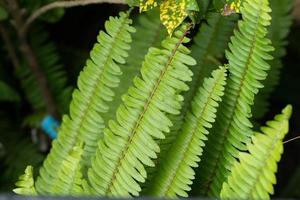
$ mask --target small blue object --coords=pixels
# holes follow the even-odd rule
[[[50,115],[48,115],[42,120],[41,125],[41,127],[44,132],[52,139],[56,139],[57,135],[57,131],[60,125],[60,124],[55,118]]]

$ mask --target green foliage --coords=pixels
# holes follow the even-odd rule
[[[117,196],[129,196],[129,194],[137,196],[141,190],[140,185],[136,182],[144,182],[147,175],[144,166],[154,166],[152,159],[156,158],[159,151],[159,147],[154,139],[165,139],[164,132],[169,132],[172,123],[166,114],[171,114],[175,115],[180,113],[181,103],[183,99],[179,92],[189,90],[185,82],[191,80],[191,73],[186,65],[192,65],[196,64],[194,59],[187,55],[190,51],[181,44],[189,42],[189,39],[185,37],[191,25],[184,25],[182,28],[175,32],[173,37],[165,39],[162,43],[162,49],[150,48],[141,69],[141,77],[134,77],[134,86],[129,89],[127,94],[123,96],[123,104],[121,104],[116,113],[117,120],[109,122],[109,127],[104,130],[104,139],[100,140],[98,149],[89,174],[89,180],[96,193],[100,195]]]
[[[292,0],[273,0],[269,2],[272,10],[271,16],[272,20],[269,30],[268,36],[271,40],[273,45],[276,50],[271,55],[275,58],[269,62],[271,67],[271,69],[266,79],[263,83],[264,87],[259,93],[256,98],[253,109],[253,118],[258,119],[262,118],[268,110],[270,106],[269,101],[271,94],[279,83],[280,79],[280,74],[282,67],[282,63],[281,59],[287,54],[285,48],[287,44],[286,38],[289,33],[289,30],[292,24],[292,17],[290,14],[293,5]]]
[[[60,58],[54,44],[50,42],[45,30],[38,29],[34,22],[24,41],[20,34],[12,34],[11,21],[18,22],[12,13],[5,18],[10,19],[0,23],[10,35],[6,39],[14,38],[9,46],[2,34],[6,47],[0,50],[6,50],[7,56],[20,58],[20,66],[14,65],[14,70],[1,71],[0,98],[5,116],[12,116],[13,120],[1,117],[0,128],[5,133],[0,135],[0,159],[4,174],[0,179],[7,184],[30,163],[16,185],[15,193],[26,195],[133,197],[143,195],[165,197],[187,197],[192,194],[220,198],[270,198],[276,179],[277,164],[283,151],[282,141],[288,130],[288,123],[292,108],[288,106],[271,121],[261,128],[261,133],[255,132],[251,121],[263,116],[267,109],[267,99],[279,81],[280,60],[285,54],[286,39],[291,22],[291,1],[273,0],[269,6],[269,0],[127,0],[131,6],[139,6],[145,13],[134,15],[130,12],[120,12],[119,16],[109,18],[104,25],[105,31],[100,31],[89,57],[77,80],[77,90],[69,86],[67,70],[60,63]],[[33,57],[44,74],[50,93],[54,98],[59,115],[68,114],[63,116],[57,139],[52,142],[52,147],[41,168],[39,168],[41,157],[37,149],[28,138],[30,130],[32,134],[38,129],[18,128],[21,121],[30,127],[38,127],[49,108],[34,69],[24,51],[14,48],[19,42],[33,48]],[[51,0],[43,1],[19,0],[21,16],[25,19]],[[58,9],[39,17],[49,22],[55,22],[63,15],[64,9]],[[1,66],[10,67],[9,59],[0,57]],[[34,178],[33,168],[40,171]],[[19,82],[21,87],[12,85]],[[7,4],[0,1],[1,6]],[[21,100],[28,100],[25,104]]]
[[[213,70],[218,67],[223,56],[229,40],[233,33],[233,30],[236,25],[237,16],[230,16],[226,17],[222,16],[218,13],[209,13],[206,18],[207,18],[207,23],[204,23],[201,25],[197,34],[194,38],[194,43],[191,49],[192,53],[192,57],[196,58],[197,64],[191,69],[194,75],[193,80],[190,85],[190,90],[186,94],[185,98],[188,103],[194,96],[198,86],[202,85],[204,78],[209,76]],[[185,107],[190,106],[187,102]]]
[[[60,58],[58,54],[57,55],[57,50],[54,44],[48,41],[48,34],[40,28],[35,30],[31,34],[31,43],[36,53],[36,57],[43,72],[44,72],[49,83],[50,90],[53,94],[55,98],[55,102],[58,108],[59,113],[63,114],[67,112],[71,98],[71,94],[73,89],[71,86],[68,86],[68,79],[66,71],[63,66],[60,62]],[[26,118],[25,122],[31,121],[30,124],[39,124],[42,119],[46,113],[46,107],[45,103],[43,99],[42,93],[35,76],[32,71],[28,66],[28,64],[24,58],[23,64],[17,69],[16,74],[21,81],[21,85],[25,93],[27,99],[30,103],[35,111],[34,116],[35,114],[34,121]],[[31,88],[35,88],[34,90]]]
[[[34,196],[37,195],[34,185],[33,173],[33,169],[32,166],[27,166],[25,170],[25,173],[19,177],[19,181],[16,184],[17,188],[13,190],[16,193],[22,195]]]
[[[208,79],[205,79],[203,87],[199,88],[191,104],[191,111],[186,116],[180,133],[162,162],[158,171],[155,176],[148,193],[150,195],[165,197],[174,197],[177,195],[186,197],[189,195],[185,192],[190,190],[189,184],[191,186],[195,173],[192,167],[197,167],[200,160],[200,157],[203,150],[204,142],[208,138],[205,136],[209,133],[208,129],[212,128],[212,124],[215,120],[218,103],[221,99],[224,93],[224,88],[226,77],[226,69],[224,67],[212,72],[212,78]]]
[[[70,106],[70,116],[63,116],[63,122],[58,134],[58,139],[53,142],[53,146],[49,155],[45,161],[41,171],[41,175],[37,180],[37,191],[42,194],[49,194],[47,188],[52,187],[58,178],[57,173],[64,167],[62,163],[72,150],[78,141],[85,143],[82,155],[83,169],[90,165],[90,157],[95,151],[97,146],[97,142],[103,135],[104,123],[102,115],[109,110],[106,102],[112,101],[114,96],[112,88],[116,88],[119,84],[119,80],[118,76],[122,74],[119,64],[125,64],[125,58],[128,54],[127,52],[130,48],[131,37],[130,33],[136,30],[130,26],[131,21],[128,17],[129,13],[121,13],[119,18],[110,16],[110,20],[105,23],[107,33],[101,31],[97,39],[98,40],[90,54],[91,58],[87,62],[78,79],[78,88],[73,93],[73,99]]]
[[[132,39],[131,48],[128,53],[128,57],[124,66],[121,66],[122,70],[122,76],[120,76],[120,82],[119,86],[115,90],[115,96],[113,101],[107,103],[110,109],[105,115],[104,119],[106,126],[109,120],[114,119],[116,110],[122,101],[122,95],[126,93],[130,86],[132,86],[134,77],[139,74],[140,69],[145,56],[147,54],[149,47],[158,47],[167,34],[166,31],[162,30],[162,24],[160,23],[158,9],[154,9],[150,11],[140,15],[133,21],[136,32],[132,34]]]
[[[71,195],[77,196],[84,194],[84,191],[83,186],[84,182],[82,178],[81,165],[80,163],[81,161],[83,151],[81,145],[76,145],[65,158],[57,172],[57,178],[55,179],[53,185],[52,183],[50,188],[49,186],[51,185],[43,185],[38,187],[42,187],[45,186],[46,188],[41,189],[41,188],[38,190],[43,190],[48,192],[49,194],[56,195],[64,195],[62,196]]]
[[[273,185],[276,181],[275,173],[277,170],[277,162],[279,162],[283,151],[283,138],[288,132],[288,121],[291,115],[292,110],[292,106],[287,106],[282,112],[281,114],[277,115],[273,121],[267,122],[266,126],[261,127],[261,133],[255,133],[252,137],[252,142],[247,144],[247,148],[248,152],[241,152],[238,157],[240,161],[235,161],[231,170],[231,173],[227,180],[223,185],[220,198],[225,199],[233,198],[238,199],[270,199],[270,194],[274,193]]]
[[[267,26],[270,25],[270,18],[269,14],[270,10],[267,0],[257,0],[253,1],[245,1],[241,10],[243,20],[239,22],[239,31],[235,31],[234,35],[229,46],[230,50],[225,54],[229,61],[229,76],[223,101],[218,112],[216,124],[208,137],[208,141],[204,151],[203,159],[200,165],[199,171],[201,172],[200,177],[202,184],[200,188],[202,195],[218,196],[223,182],[226,181],[229,171],[237,156],[238,152],[246,149],[246,144],[249,140],[252,134],[252,125],[249,119],[251,116],[251,107],[254,101],[254,97],[263,86],[261,82],[268,76],[266,72],[270,67],[266,61],[272,59],[272,57],[269,52],[273,50],[270,40],[266,38],[267,32]]]

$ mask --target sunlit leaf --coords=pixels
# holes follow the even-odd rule
[[[179,26],[188,15],[186,8],[187,4],[186,5],[187,1],[185,0],[166,0],[161,4],[160,9],[160,18],[164,26],[166,27],[169,34],[170,35],[172,34],[175,29]]]
[[[158,1],[156,0],[140,0],[140,12],[147,11],[153,8],[158,6]]]

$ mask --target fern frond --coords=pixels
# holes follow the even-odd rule
[[[262,118],[268,110],[270,105],[269,103],[269,99],[272,93],[278,84],[280,80],[280,74],[282,67],[282,63],[281,59],[287,54],[285,48],[287,44],[286,39],[289,33],[290,28],[292,24],[292,17],[291,13],[292,9],[292,4],[293,6],[292,0],[270,0],[270,6],[272,10],[271,16],[272,18],[271,25],[269,28],[269,33],[268,35],[271,40],[275,50],[272,54],[274,58],[270,63],[271,68],[266,79],[263,83],[264,87],[258,94],[255,99],[253,110],[253,118],[258,119]]]
[[[54,44],[48,41],[48,34],[39,28],[31,33],[30,37],[30,41],[34,50],[36,54],[37,59],[41,68],[46,75],[49,86],[52,93],[55,98],[55,103],[58,108],[59,114],[65,114],[68,110],[68,106],[71,99],[71,95],[73,88],[67,85],[68,79],[66,71],[60,63],[60,58],[58,54],[57,55],[57,50]],[[37,81],[30,68],[28,67],[26,62],[24,61],[20,68],[17,69],[16,74],[20,81],[22,87],[25,92],[26,97],[29,102],[33,108],[37,112],[45,111],[45,103],[41,94],[40,88]]]
[[[259,89],[263,87],[261,81],[265,79],[267,75],[266,71],[271,67],[266,61],[272,59],[272,57],[269,52],[274,50],[269,39],[266,38],[267,32],[267,27],[270,23],[271,16],[267,13],[271,11],[267,0],[245,0],[241,8],[243,20],[239,21],[239,31],[235,31],[229,45],[230,51],[225,53],[229,61],[229,76],[225,91],[224,99],[219,108],[215,125],[208,137],[207,143],[199,169],[199,180],[202,184],[198,187],[202,195],[206,195],[218,197],[223,183],[226,179],[232,165],[236,159],[240,150],[246,150],[246,143],[249,142],[252,133],[251,129],[252,125],[249,119],[251,116],[251,107],[254,101],[254,95],[258,93]]]
[[[213,70],[220,66],[216,63],[213,63],[208,59],[212,57],[215,58],[223,57],[221,56],[225,53],[225,49],[228,41],[233,32],[233,27],[235,26],[236,16],[232,16],[226,18],[217,13],[210,13],[207,17],[208,23],[203,23],[200,28],[197,34],[193,39],[194,43],[191,48],[191,56],[197,61],[196,65],[191,67],[193,74],[193,80],[188,83],[190,89],[184,93],[184,100],[180,116],[178,115],[169,117],[174,125],[173,125],[170,132],[165,134],[166,138],[160,141],[160,146],[161,150],[158,158],[156,162],[158,166],[155,168],[151,169],[147,182],[152,182],[151,174],[155,174],[159,164],[161,160],[164,160],[166,154],[176,138],[182,125],[184,121],[184,118],[189,108],[190,104],[196,93],[198,88],[202,86],[202,82],[204,78],[209,76]]]
[[[33,173],[33,169],[32,166],[27,166],[25,170],[25,173],[19,177],[19,181],[16,184],[17,188],[13,190],[16,193],[22,195],[34,196],[37,195],[34,185]]]
[[[88,174],[89,181],[96,193],[100,195],[125,197],[131,194],[137,196],[141,190],[141,188],[138,182],[144,182],[147,175],[144,165],[149,166],[154,166],[153,158],[154,160],[160,150],[155,139],[165,139],[164,133],[169,131],[172,124],[166,114],[179,114],[183,98],[179,93],[188,89],[188,87],[185,82],[191,81],[192,72],[188,69],[187,65],[196,65],[195,60],[191,57],[187,55],[190,51],[182,45],[190,40],[185,37],[190,27],[189,25],[184,25],[181,29],[175,32],[173,37],[165,39],[162,43],[162,49],[150,48],[141,69],[141,77],[135,77],[134,82],[134,86],[129,89],[127,94],[123,96],[123,104],[118,108],[116,116],[117,120],[109,122],[109,128],[104,129],[104,138],[100,141],[96,156],[92,163],[92,167]]]
[[[209,76],[219,65],[219,63],[212,63],[210,58],[215,58],[213,59],[221,58],[225,52],[226,46],[232,33],[237,20],[237,16],[224,17],[217,13],[209,13],[207,17],[207,25],[205,22],[201,25],[197,34],[193,39],[194,43],[191,48],[191,55],[197,62],[196,66],[191,67],[193,74],[193,80],[188,83],[190,89],[185,93],[184,98],[185,99],[181,114],[178,119],[175,119],[177,127],[180,128],[183,122],[183,118],[188,110],[190,103],[194,97],[196,93],[198,88],[202,85],[204,78]],[[164,143],[172,144],[173,140],[178,134],[174,133],[179,131],[174,127],[173,134],[171,132],[173,139],[161,141]],[[170,146],[165,145],[166,149]]]
[[[130,49],[131,33],[136,30],[130,26],[132,21],[128,18],[129,13],[124,13],[120,12],[120,17],[112,17],[105,23],[106,33],[101,31],[97,39],[98,40],[90,54],[91,58],[87,61],[86,65],[80,75],[78,81],[78,87],[73,94],[73,99],[70,106],[70,116],[63,116],[63,122],[58,134],[58,139],[53,142],[53,146],[50,153],[46,159],[41,170],[41,175],[37,180],[37,191],[41,194],[48,194],[47,187],[51,188],[57,178],[57,173],[63,162],[78,141],[82,141],[84,145],[83,153],[82,157],[83,161],[83,168],[90,166],[90,158],[95,152],[98,140],[103,137],[104,122],[102,117],[103,113],[108,112],[107,102],[112,101],[114,94],[112,89],[118,86],[119,80],[118,76],[122,74],[119,64],[125,64],[125,57],[129,54],[126,52]]]
[[[230,38],[233,34],[233,30],[237,25],[238,15],[223,16],[219,13],[209,13],[207,16],[207,23],[203,23],[200,27],[199,31],[194,38],[194,44],[191,48],[192,52],[192,56],[196,59],[197,65],[192,68],[194,75],[193,80],[190,85],[190,90],[186,93],[185,97],[185,101],[182,112],[184,116],[190,106],[190,102],[197,92],[197,88],[203,84],[204,77],[208,77],[211,72],[219,66],[218,60],[222,60],[228,45]],[[196,169],[196,177],[193,185],[192,186],[192,193],[198,194],[198,186],[202,183],[198,183],[198,177],[201,172]]]
[[[239,155],[239,160],[234,163],[230,174],[227,181],[224,184],[220,195],[222,199],[270,199],[270,194],[274,194],[273,184],[276,184],[276,179],[275,174],[277,170],[277,164],[280,160],[283,149],[283,138],[288,133],[289,121],[292,110],[292,106],[287,106],[282,112],[281,114],[277,115],[273,121],[268,121],[266,125],[268,125],[261,128],[261,133],[255,133],[252,137],[252,143],[247,144],[247,150],[250,152],[241,152]]]
[[[195,174],[193,167],[197,167],[198,165],[204,144],[204,140],[207,140],[208,129],[212,127],[212,124],[215,120],[218,103],[223,95],[226,77],[226,68],[224,67],[212,72],[212,78],[206,79],[205,78],[203,86],[198,89],[197,93],[192,102],[192,109],[186,116],[182,128],[170,150],[162,161],[161,165],[156,174],[149,190],[148,194],[152,196],[170,197],[181,196],[187,197],[188,195],[186,192],[190,190],[190,186]]]
[[[122,67],[122,76],[120,76],[120,83],[118,87],[114,90],[116,95],[113,101],[107,103],[110,109],[103,117],[106,125],[110,119],[115,119],[115,114],[118,107],[122,102],[121,96],[126,93],[129,87],[133,85],[133,78],[138,75],[143,61],[145,56],[147,52],[150,47],[158,47],[163,39],[166,37],[167,33],[160,22],[159,17],[159,13],[157,9],[153,9],[145,13],[141,14],[134,20],[133,25],[137,31],[132,34],[132,39],[131,48],[128,54],[129,54],[125,64]]]
[[[197,65],[192,68],[193,73],[195,74],[194,76],[197,81],[193,81],[192,83],[195,83],[196,86],[195,91],[201,85],[204,78],[209,76],[213,70],[215,70],[219,65],[211,62],[211,57],[215,59],[222,58],[225,53],[226,48],[231,36],[232,36],[234,27],[236,26],[236,22],[238,18],[237,14],[225,17],[218,13],[209,13],[207,16],[207,23],[204,23],[201,25],[197,34],[193,39],[195,44],[191,47],[192,55],[197,61]]]

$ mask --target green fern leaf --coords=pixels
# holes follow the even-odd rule
[[[56,170],[58,170],[57,175],[58,178],[55,180],[53,184],[51,183],[48,185],[44,185],[47,187],[43,190],[47,190],[50,193],[54,195],[61,195],[65,196],[69,195],[76,196],[82,195],[84,194],[83,185],[83,180],[81,170],[81,166],[80,164],[83,152],[82,145],[78,145],[73,148],[73,149],[63,162],[61,167]],[[41,171],[42,174],[46,171]]]
[[[190,103],[189,103],[195,95],[197,88],[201,86],[203,83],[204,78],[209,76],[213,70],[217,69],[220,63],[219,63],[218,59],[222,58],[225,52],[229,40],[233,33],[233,30],[236,25],[237,17],[236,15],[226,17],[222,16],[218,13],[209,13],[207,16],[207,24],[205,23],[202,24],[197,34],[194,38],[194,44],[191,48],[192,53],[190,54],[197,60],[197,65],[191,68],[194,74],[193,80],[190,84],[190,90],[186,93],[185,97],[186,103],[183,109],[187,110]],[[185,111],[182,112],[185,113]]]
[[[258,119],[262,118],[266,113],[270,107],[269,100],[271,94],[279,83],[280,79],[280,72],[282,68],[282,63],[281,59],[287,54],[285,48],[287,44],[286,37],[288,36],[290,28],[292,24],[292,18],[291,14],[292,6],[293,5],[292,0],[271,0],[270,4],[272,11],[271,15],[272,19],[270,28],[269,29],[269,36],[275,49],[273,53],[274,60],[270,61],[271,70],[269,71],[267,79],[263,83],[264,87],[259,93],[256,97],[253,109],[253,118]]]
[[[193,39],[195,43],[191,48],[191,54],[193,58],[197,60],[197,65],[190,67],[193,72],[193,80],[188,83],[190,89],[184,94],[184,100],[181,113],[180,115],[170,116],[171,120],[174,124],[171,128],[170,132],[165,134],[166,138],[160,141],[160,146],[161,150],[158,159],[156,160],[157,166],[161,162],[159,161],[164,159],[166,153],[175,140],[184,120],[183,120],[187,112],[191,102],[197,91],[197,90],[202,84],[204,77],[208,77],[214,69],[215,69],[219,66],[215,63],[211,63],[210,58],[218,58],[222,56],[225,52],[225,48],[229,40],[229,36],[232,34],[232,30],[235,24],[235,17],[228,17],[226,18],[217,13],[208,15],[208,24],[202,24],[197,35]],[[150,174],[155,173],[155,172],[159,166],[156,168],[152,168]],[[151,175],[147,177],[150,183],[151,181]]]
[[[270,40],[266,38],[267,32],[267,27],[270,23],[271,18],[268,13],[271,11],[267,0],[245,0],[241,9],[243,20],[239,22],[239,31],[235,31],[234,35],[229,46],[230,50],[226,55],[229,61],[229,76],[225,91],[224,99],[220,106],[216,123],[209,136],[208,140],[199,169],[199,181],[203,184],[198,188],[202,195],[206,195],[218,197],[223,183],[227,178],[229,172],[240,150],[246,150],[246,143],[249,142],[252,133],[251,129],[252,125],[249,119],[251,116],[251,107],[254,101],[254,95],[258,93],[259,89],[263,87],[261,83],[267,76],[266,72],[270,67],[266,61],[272,59],[272,57],[269,52],[275,49],[270,44]]]
[[[218,67],[218,60],[222,60],[229,41],[237,24],[238,16],[236,15],[227,16],[225,17],[218,13],[211,13],[207,15],[207,19],[208,23],[201,25],[198,34],[194,38],[195,43],[192,47],[192,56],[197,60],[197,64],[192,70],[194,74],[193,81],[191,82],[190,89],[185,96],[186,103],[183,107],[183,112],[184,116],[190,105],[189,103],[194,96],[196,92],[198,87],[203,84],[203,79],[208,76],[212,71]],[[196,172],[196,177],[193,185],[192,186],[192,195],[199,195],[199,185],[201,185],[201,179],[198,179],[202,172],[197,167]]]
[[[68,79],[66,71],[60,63],[60,58],[58,54],[57,55],[57,50],[54,44],[48,41],[48,34],[39,27],[31,32],[30,39],[33,48],[37,58],[39,64],[46,77],[49,84],[49,88],[53,95],[55,99],[55,103],[58,108],[58,112],[61,114],[67,113],[69,104],[71,99],[71,95],[73,88],[67,85]],[[22,87],[25,92],[26,97],[29,102],[33,108],[35,112],[39,113],[43,112],[44,115],[39,115],[44,117],[46,113],[45,103],[39,86],[35,76],[33,75],[32,71],[28,66],[28,64],[24,61],[20,68],[17,69],[16,74],[20,81]],[[42,118],[37,118],[37,125],[41,122]]]
[[[120,17],[110,17],[110,20],[105,23],[106,33],[101,31],[97,39],[98,40],[90,54],[91,58],[87,62],[86,66],[80,74],[78,81],[78,87],[73,94],[73,99],[70,106],[70,115],[63,118],[63,122],[59,131],[57,140],[53,141],[53,146],[50,153],[46,159],[41,170],[41,175],[37,180],[36,188],[39,194],[48,194],[47,187],[51,188],[57,178],[57,174],[63,162],[78,141],[82,141],[84,144],[82,159],[84,169],[90,165],[90,158],[95,152],[98,140],[103,137],[104,122],[102,117],[109,109],[106,103],[113,100],[114,93],[112,89],[118,86],[119,80],[118,76],[122,74],[119,64],[125,64],[125,58],[128,54],[127,52],[130,48],[129,44],[131,41],[131,33],[136,30],[130,26],[131,21],[128,17],[129,13],[120,13]]]
[[[252,137],[252,143],[247,144],[247,148],[249,152],[241,152],[239,155],[239,160],[234,163],[228,180],[223,185],[221,193],[221,199],[270,199],[270,194],[274,194],[273,184],[276,184],[276,179],[275,174],[277,170],[277,164],[280,160],[283,149],[283,138],[288,132],[289,123],[288,123],[292,110],[292,106],[287,106],[282,112],[281,114],[277,115],[273,121],[267,122],[267,126],[261,127],[261,133],[256,133]]]
[[[147,175],[144,165],[149,166],[154,166],[153,158],[154,160],[160,150],[155,139],[165,139],[164,133],[169,131],[172,124],[166,114],[171,114],[175,115],[180,113],[182,97],[179,93],[188,89],[185,81],[191,81],[191,72],[186,65],[196,65],[195,60],[191,57],[187,55],[190,51],[181,44],[190,41],[185,37],[190,27],[186,25],[174,33],[174,37],[165,39],[162,43],[162,49],[150,48],[141,69],[142,78],[136,77],[134,80],[134,86],[129,89],[127,94],[123,96],[124,103],[119,107],[116,115],[117,121],[109,121],[109,128],[105,129],[104,134],[104,139],[99,142],[99,147],[91,169],[88,174],[89,181],[97,194],[101,195],[125,197],[131,194],[137,196],[141,190],[141,188],[138,182],[144,182]]]
[[[180,196],[187,197],[188,195],[186,192],[190,190],[190,186],[194,177],[195,173],[192,167],[197,167],[200,160],[200,157],[203,150],[204,140],[207,140],[208,129],[212,127],[212,123],[215,121],[216,113],[218,105],[218,101],[221,101],[221,97],[224,93],[224,88],[226,77],[226,68],[223,67],[212,72],[212,78],[205,79],[203,86],[198,91],[192,102],[192,111],[186,115],[182,129],[166,156],[157,172],[149,190],[149,195],[165,197],[171,197]]]
[[[115,119],[115,114],[118,107],[122,103],[121,96],[126,93],[129,87],[133,85],[133,79],[137,74],[138,76],[142,63],[147,52],[150,47],[158,47],[167,34],[165,30],[160,22],[159,17],[159,9],[151,9],[153,10],[140,14],[134,22],[133,26],[136,28],[136,32],[132,34],[132,39],[131,48],[128,53],[129,55],[124,66],[121,66],[122,70],[122,76],[120,76],[120,83],[118,87],[114,91],[116,95],[113,101],[107,103],[110,109],[103,117],[106,126],[109,120]]]
[[[19,177],[19,181],[16,184],[17,188],[13,190],[16,193],[22,195],[34,196],[37,195],[34,185],[33,173],[33,169],[32,166],[27,166],[25,170],[25,174]]]

